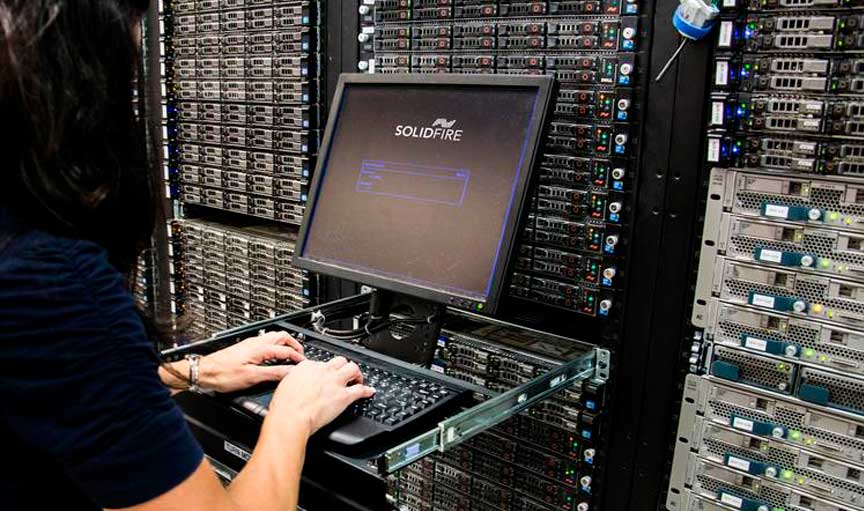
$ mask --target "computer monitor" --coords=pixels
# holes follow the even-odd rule
[[[407,75],[344,74],[340,77],[324,136],[294,259],[298,267],[430,301],[478,312],[493,313],[498,305],[523,208],[552,88],[552,78],[540,76],[464,75]]]

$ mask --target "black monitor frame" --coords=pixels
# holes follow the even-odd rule
[[[430,301],[491,315],[497,310],[510,269],[512,252],[518,237],[518,231],[524,211],[552,93],[554,80],[548,76],[474,75],[439,74],[422,75],[418,74],[376,74],[342,73],[340,77],[332,102],[311,185],[306,212],[301,226],[294,258],[295,267]],[[310,220],[313,218],[320,188],[330,154],[332,137],[337,123],[345,87],[353,84],[430,85],[493,87],[533,87],[537,89],[537,105],[530,121],[535,128],[531,130],[526,148],[526,155],[519,170],[512,211],[513,215],[506,226],[491,282],[490,291],[485,301],[478,301],[475,297],[461,296],[448,292],[314,260],[304,257]]]

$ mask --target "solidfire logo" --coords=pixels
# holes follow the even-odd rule
[[[452,129],[458,120],[449,120],[445,118],[438,118],[429,126],[422,127],[418,126],[396,125],[395,136],[400,137],[424,139],[430,139],[454,142],[460,142],[464,131],[460,129]]]

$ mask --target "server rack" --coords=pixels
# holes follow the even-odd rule
[[[686,370],[691,352],[691,339],[681,342],[691,326],[680,319],[689,314],[688,297],[692,296],[690,270],[696,270],[698,263],[692,256],[693,247],[699,245],[703,222],[699,197],[708,197],[705,187],[711,168],[701,164],[710,147],[702,133],[710,121],[709,85],[715,68],[710,46],[690,46],[660,85],[646,79],[656,73],[679,42],[668,21],[678,2],[663,0],[640,6],[635,75],[640,84],[633,99],[639,122],[627,135],[639,144],[633,155],[631,202],[623,201],[626,234],[622,242],[627,248],[619,273],[619,297],[608,319],[599,320],[577,313],[568,314],[562,323],[560,308],[518,300],[506,313],[511,320],[614,347],[615,373],[605,393],[606,428],[600,428],[594,468],[602,473],[594,483],[594,509],[651,509],[665,506],[664,463],[672,460],[667,446],[676,444],[673,423],[680,399],[681,378],[673,368],[678,359]],[[328,43],[326,55],[316,62],[325,64],[319,85],[333,84],[340,71],[357,71],[357,61],[368,60],[357,37],[362,31],[359,3],[329,0],[319,6],[327,13],[326,26],[321,32]],[[346,296],[357,289],[353,284],[327,279],[319,289],[326,298]],[[481,5],[509,6],[517,2],[464,2],[457,7],[471,7],[482,16]],[[520,36],[504,34],[506,44],[531,44],[531,34]],[[603,480],[614,483],[615,491],[600,492]],[[433,37],[418,36],[421,45],[431,44]],[[553,2],[524,2],[524,5],[543,4],[547,10]],[[724,19],[737,18],[742,11],[732,15],[727,11]],[[856,12],[851,5],[842,5],[846,12]],[[576,108],[560,112],[581,115]],[[841,56],[834,47],[829,54]],[[399,50],[409,54],[415,48]],[[437,8],[458,6],[442,4]],[[395,52],[390,47],[380,51]]]
[[[167,199],[173,201],[175,218],[166,228],[170,257],[171,311],[191,327],[186,338],[194,339],[254,320],[305,307],[315,299],[315,277],[290,268],[293,251],[292,234],[303,219],[309,177],[314,164],[321,116],[320,58],[325,42],[320,29],[324,14],[317,1],[302,0],[280,1],[176,1],[160,2],[160,52],[161,56],[164,181]]]
[[[862,326],[861,226],[864,152],[862,121],[864,36],[860,29],[864,14],[859,2],[729,2],[724,2],[711,65],[705,136],[705,207],[691,321],[694,330],[690,345],[690,372],[685,381],[667,502],[667,509],[767,509],[850,510],[864,507],[861,448],[864,421],[861,338]]]

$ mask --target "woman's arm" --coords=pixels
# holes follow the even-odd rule
[[[374,390],[362,384],[362,376],[357,364],[338,357],[326,363],[307,361],[293,367],[288,377],[282,380],[274,395],[256,447],[250,460],[227,490],[222,488],[206,459],[188,479],[168,492],[145,503],[125,509],[129,511],[245,511],[294,510],[297,504],[300,476],[305,456],[306,443],[310,435],[331,421],[355,400],[373,396]]]
[[[302,345],[286,332],[269,332],[262,335],[239,342],[227,348],[203,357],[199,363],[199,383],[203,389],[226,393],[243,389],[267,381],[278,381],[285,377],[290,366],[284,365],[266,366],[260,365],[267,360],[279,360],[298,362],[304,360]],[[188,387],[189,368],[187,360],[170,363],[172,371],[160,366],[159,371],[160,379],[175,393]]]

